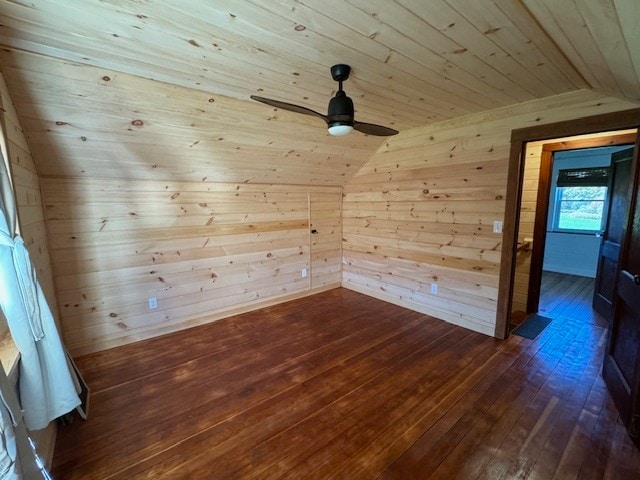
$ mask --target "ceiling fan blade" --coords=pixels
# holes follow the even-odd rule
[[[277,108],[294,112],[313,116],[317,116],[321,118],[326,121],[328,121],[326,116],[322,114],[308,108],[276,100],[253,95],[249,97],[254,100],[258,101]]]
[[[359,122],[355,121],[353,125],[354,129],[368,135],[381,136],[390,136],[395,135],[399,133],[398,131],[391,128],[386,127],[374,124]]]

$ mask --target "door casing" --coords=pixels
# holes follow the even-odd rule
[[[549,140],[572,136],[635,128],[640,127],[640,108],[623,111],[516,130],[512,130],[509,162],[504,223],[496,320],[495,337],[504,339],[508,337],[514,282],[518,227],[525,159],[524,150],[527,142]]]

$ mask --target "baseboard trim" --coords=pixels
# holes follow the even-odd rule
[[[77,346],[69,349],[73,357],[76,357],[121,346],[132,343],[158,337],[209,323],[233,316],[302,298],[319,293],[341,287],[341,282],[335,282],[317,287],[296,292],[277,296],[271,298],[241,306],[228,309],[186,320],[179,324],[164,327],[160,329],[151,331],[146,331],[144,336],[138,337],[134,335],[125,340],[121,338]]]

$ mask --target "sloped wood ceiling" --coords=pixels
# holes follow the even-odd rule
[[[0,0],[0,61],[16,111],[27,141],[20,144],[21,155],[32,154],[42,197],[31,195],[22,200],[45,221],[57,301],[67,345],[77,355],[150,337],[343,284],[487,333],[494,331],[500,235],[490,234],[487,225],[503,216],[508,138],[512,128],[629,108],[638,98],[638,27],[640,19],[636,0],[193,0]],[[357,120],[393,126],[403,132],[390,140],[358,134],[329,138],[321,120],[271,108],[248,99],[252,93],[323,110],[336,87],[328,68],[341,61],[354,67],[345,89],[355,102]],[[414,179],[429,188],[456,190],[456,216],[425,186],[414,187]],[[468,185],[457,191],[461,173],[478,176],[482,201]],[[424,273],[441,283],[439,297],[429,296]]]
[[[283,0],[270,2],[227,0],[188,2],[175,1],[71,0],[20,1],[1,2],[0,43],[6,47],[0,58],[41,175],[134,178],[266,183],[344,184],[384,140],[355,134],[345,138],[328,137],[322,122],[248,101],[249,95],[256,94],[302,104],[323,112],[335,87],[328,68],[339,61],[353,65],[353,72],[344,89],[355,99],[358,120],[386,124],[402,130],[466,114],[590,87],[621,97],[640,99],[638,76],[640,62],[632,47],[638,43],[639,8],[634,0],[384,0]]]

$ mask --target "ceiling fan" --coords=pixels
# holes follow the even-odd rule
[[[335,136],[341,136],[349,134],[354,129],[368,135],[383,136],[389,136],[398,134],[398,131],[390,128],[374,124],[359,122],[354,120],[354,108],[353,101],[347,96],[342,87],[342,83],[348,79],[351,69],[350,65],[338,64],[331,67],[331,73],[333,80],[339,82],[338,91],[334,97],[330,99],[327,116],[305,107],[263,97],[251,95],[251,99],[258,101],[277,108],[303,114],[320,117],[328,124],[328,134]]]

